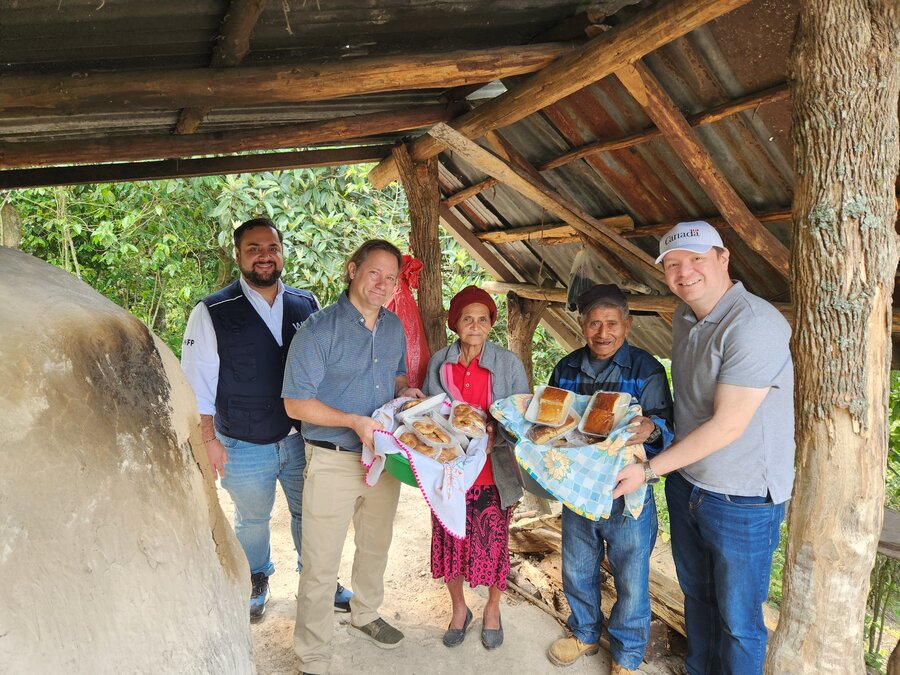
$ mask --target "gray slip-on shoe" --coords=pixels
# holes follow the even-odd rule
[[[501,618],[500,623],[500,627],[497,629],[489,629],[483,628],[481,636],[482,643],[485,648],[489,650],[495,649],[503,645],[504,635]]]
[[[464,641],[465,635],[473,618],[473,614],[469,608],[467,608],[464,623],[461,629],[456,629],[452,628],[452,622],[445,633],[442,642],[447,648],[458,646]]]

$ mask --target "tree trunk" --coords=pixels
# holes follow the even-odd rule
[[[0,245],[10,248],[17,249],[21,249],[22,227],[21,220],[15,208],[12,204],[6,203],[0,210]]]
[[[793,212],[792,282],[796,312],[792,348],[796,372],[797,474],[789,521],[781,617],[766,663],[766,673],[864,673],[863,632],[867,593],[882,521],[888,421],[888,368],[890,360],[890,308],[898,256],[894,187],[898,163],[898,88],[900,84],[900,54],[897,0],[801,0],[798,28],[792,52],[792,128],[796,176]]]
[[[400,169],[401,180],[408,200],[411,227],[410,244],[413,255],[425,265],[420,273],[417,299],[429,348],[432,354],[447,345],[444,314],[442,302],[441,250],[439,240],[439,214],[440,198],[437,159],[433,158],[417,163],[413,163],[404,145],[394,146],[393,154]]]
[[[532,349],[534,332],[544,311],[550,304],[544,300],[525,299],[510,291],[507,295],[507,310],[508,348],[520,358],[525,368],[530,386],[533,386],[533,366]]]

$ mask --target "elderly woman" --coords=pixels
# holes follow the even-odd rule
[[[485,585],[489,587],[489,597],[483,613],[482,644],[488,649],[498,648],[504,642],[499,603],[509,570],[508,536],[511,508],[523,494],[511,446],[495,437],[495,424],[489,424],[488,462],[466,495],[466,537],[462,540],[455,539],[432,516],[432,575],[445,580],[452,602],[452,619],[443,639],[444,646],[453,647],[462,644],[473,614],[466,604],[463,591],[464,579],[472,586]],[[459,340],[436,353],[430,360],[424,389],[429,396],[441,393],[487,410],[493,401],[530,390],[523,364],[515,354],[488,341],[487,337],[497,316],[496,305],[486,291],[469,285],[451,300],[448,316],[448,327],[459,335]]]

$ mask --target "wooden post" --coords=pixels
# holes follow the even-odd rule
[[[533,389],[533,363],[532,352],[534,331],[541,319],[541,315],[549,304],[546,300],[525,299],[510,291],[507,295],[507,320],[508,348],[520,358],[525,368],[529,383]],[[521,503],[520,508],[526,511],[535,511],[540,514],[547,514],[551,512],[550,505],[548,501],[526,492]]]
[[[848,0],[839,4],[824,0],[801,0],[797,30],[792,52],[792,132],[796,181],[794,189],[791,276],[795,313],[792,347],[796,377],[797,473],[789,519],[781,618],[768,654],[766,673],[864,674],[863,633],[867,594],[882,522],[888,422],[888,368],[890,361],[890,308],[898,257],[894,190],[898,164],[898,92],[900,88],[900,13],[895,0]]]
[[[0,210],[0,245],[10,248],[17,249],[21,249],[22,227],[20,216],[15,208],[12,204],[6,203]]]
[[[421,273],[417,299],[429,348],[432,355],[447,344],[441,288],[441,251],[439,241],[439,222],[440,192],[439,187],[437,157],[414,164],[404,144],[393,147],[392,153],[400,170],[401,179],[408,200],[411,227],[410,244],[413,254],[425,265]]]

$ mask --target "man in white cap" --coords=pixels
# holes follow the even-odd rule
[[[773,552],[777,546],[786,502],[791,496],[794,468],[793,368],[789,348],[790,326],[773,306],[730,279],[728,272],[729,253],[716,230],[704,221],[678,223],[660,241],[660,257],[669,289],[687,304],[679,307],[673,319],[672,377],[675,395],[676,442],[665,452],[644,463],[629,465],[619,474],[614,497],[631,492],[644,482],[654,482],[665,473],[673,555],[679,582],[685,596],[685,616],[688,647],[685,665],[688,674],[727,672],[736,675],[762,672],[767,638],[761,607],[767,596]]]

